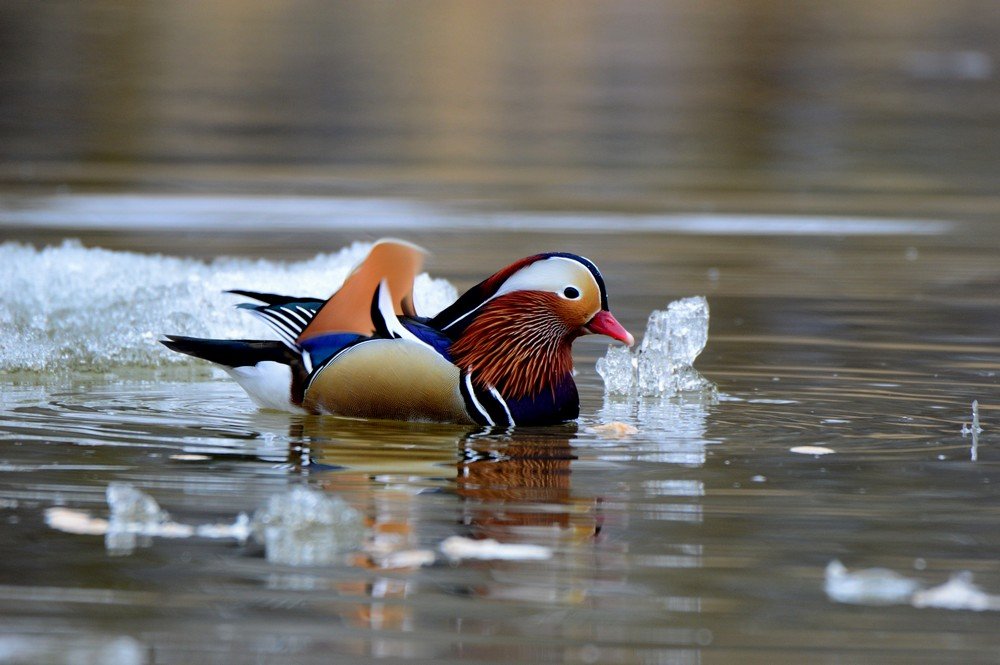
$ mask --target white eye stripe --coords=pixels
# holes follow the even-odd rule
[[[517,291],[549,291],[566,298],[563,292],[567,285],[590,285],[600,297],[601,287],[590,268],[578,261],[567,257],[555,256],[532,263],[517,271],[505,281],[495,293],[475,307],[443,326],[442,330],[447,330],[471,315],[489,302],[503,295]],[[584,287],[575,286],[582,294]]]
[[[493,297],[498,297],[505,294],[520,290],[550,291],[555,293],[562,294],[567,285],[578,284],[580,279],[588,280],[595,292],[600,293],[600,288],[593,276],[588,269],[577,261],[563,257],[551,257],[531,264],[523,268],[507,279]],[[581,288],[574,286],[577,290],[583,292]]]

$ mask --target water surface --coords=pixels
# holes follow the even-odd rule
[[[997,663],[997,612],[840,604],[824,592],[824,568],[835,558],[852,570],[883,566],[932,587],[964,569],[989,593],[1000,594],[998,463],[1000,308],[998,9],[989,0],[846,2],[394,2],[13,2],[0,25],[0,240],[68,248],[37,261],[25,247],[2,246],[0,334],[0,661],[20,663],[681,663]],[[380,423],[257,412],[234,384],[192,364],[172,365],[155,348],[160,333],[245,334],[221,288],[270,288],[319,295],[337,276],[331,252],[385,235],[399,235],[432,249],[429,271],[463,289],[512,260],[544,250],[578,251],[603,268],[616,316],[638,336],[649,312],[680,296],[705,295],[712,309],[709,343],[695,366],[718,386],[719,396],[641,402],[606,400],[593,366],[605,346],[587,338],[576,345],[583,414],[576,424],[497,435],[451,426]],[[268,563],[259,544],[223,539],[150,539],[128,555],[109,553],[101,536],[64,533],[45,524],[46,510],[59,506],[106,518],[105,489],[112,481],[132,482],[183,524],[228,523],[292,486],[305,485],[341,496],[364,515],[370,533],[364,548],[329,565],[303,568]],[[393,552],[433,551],[451,535],[552,548],[550,559],[398,565]],[[983,428],[973,462],[972,437],[961,434],[977,399]],[[594,428],[617,420],[638,432],[618,439]],[[825,456],[791,452],[802,445],[830,448]]]
[[[945,236],[768,236],[621,234],[588,236],[488,233],[476,238],[441,231],[418,234],[435,252],[430,271],[465,286],[499,255],[512,258],[544,246],[585,252],[603,266],[613,306],[626,326],[640,333],[646,314],[676,296],[704,293],[713,307],[709,344],[696,366],[719,387],[721,399],[607,400],[592,365],[605,346],[584,339],[576,345],[583,416],[573,425],[493,435],[452,426],[380,423],[257,412],[234,384],[223,378],[191,380],[172,371],[115,369],[108,375],[9,375],[3,379],[1,499],[7,525],[0,592],[7,640],[26,640],[35,654],[57,645],[99,655],[116,648],[136,662],[252,661],[357,662],[373,657],[486,662],[942,662],[991,662],[998,647],[993,613],[836,604],[823,591],[823,568],[835,557],[854,567],[885,566],[935,585],[957,570],[971,570],[984,589],[1000,591],[997,571],[995,397],[1000,360],[995,320],[997,267],[959,224]],[[256,508],[271,494],[301,482],[340,495],[364,514],[372,531],[367,551],[326,567],[299,569],[266,563],[259,546],[228,541],[156,539],[126,558],[109,555],[101,537],[60,533],[44,526],[44,509],[64,505],[105,515],[104,488],[115,479],[131,482],[153,495],[175,520],[224,523]],[[550,561],[471,561],[418,568],[383,568],[386,552],[435,548],[450,535],[550,546]],[[971,418],[971,400],[979,399],[984,427],[976,463],[960,427]],[[634,424],[639,433],[618,439],[589,428],[614,420]],[[823,457],[789,452],[800,445],[827,446],[837,452]],[[640,245],[658,260],[634,260],[629,249]]]

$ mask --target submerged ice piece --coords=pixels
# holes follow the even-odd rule
[[[624,347],[610,347],[605,357],[598,360],[597,370],[604,380],[606,393],[612,395],[664,396],[679,392],[698,391],[713,388],[712,384],[699,374],[691,365],[707,344],[709,315],[708,303],[704,297],[690,297],[670,303],[666,310],[654,310],[650,315],[641,346],[635,353]]]
[[[891,570],[883,568],[870,568],[851,572],[838,560],[832,560],[825,569],[825,591],[828,597],[836,602],[867,605],[889,605],[909,602],[915,592],[920,589],[920,583],[916,580],[901,575]]]
[[[126,482],[111,482],[106,489],[106,498],[110,511],[107,530],[105,534],[105,545],[111,554],[129,554],[140,544],[145,545],[149,543],[149,533],[168,520],[168,516],[152,497]]]
[[[288,492],[272,495],[264,507],[256,512],[253,519],[253,530],[257,540],[264,543],[266,559],[273,563],[302,566],[326,564],[336,561],[337,555],[361,547],[364,535],[364,526],[361,514],[338,497],[302,486],[296,486]]]

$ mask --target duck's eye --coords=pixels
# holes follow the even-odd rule
[[[580,297],[580,291],[576,288],[572,286],[567,286],[563,291],[563,295],[568,299],[576,299]]]

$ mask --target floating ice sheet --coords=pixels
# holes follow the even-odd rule
[[[381,563],[381,567],[390,569],[397,568],[417,568],[432,565],[436,560],[436,555],[432,550],[404,550],[392,552],[383,557]]]
[[[459,536],[451,536],[443,541],[440,545],[441,552],[451,560],[469,559],[492,560],[543,560],[550,559],[553,554],[551,549],[542,545],[501,543],[493,539],[472,539]]]
[[[825,574],[825,591],[831,599],[841,603],[873,605],[885,605],[907,603],[920,586],[918,581],[901,575],[891,570],[883,568],[873,568],[849,572],[840,561],[834,560],[828,564]]]
[[[130,554],[139,543],[145,544],[153,533],[163,533],[165,525],[169,524],[169,517],[152,497],[128,483],[111,482],[106,491],[106,497],[111,512],[105,537],[105,545],[109,552],[116,554]],[[177,528],[166,529],[167,534],[186,537],[193,533],[191,527],[177,524]]]
[[[49,636],[31,635],[0,635],[0,662],[9,665],[23,665],[31,663],[44,663],[48,665],[142,665],[148,662],[149,649],[132,637],[97,634],[79,634],[68,631],[54,631]]]
[[[597,371],[604,380],[606,394],[622,396],[661,397],[685,392],[714,391],[714,385],[698,373],[691,365],[705,347],[708,336],[709,308],[705,297],[690,297],[670,303],[666,310],[655,310],[650,314],[641,345],[635,353],[626,347],[611,345],[604,357],[597,361]]]
[[[193,525],[174,521],[160,507],[153,497],[128,483],[112,481],[106,491],[110,514],[107,520],[93,517],[85,511],[59,507],[46,509],[45,522],[52,528],[79,535],[104,535],[106,547],[110,554],[127,555],[140,546],[149,546],[153,537],[180,538],[234,539],[243,542],[252,534],[265,546],[266,557],[269,561],[291,565],[314,565],[334,562],[339,554],[362,547],[365,530],[362,515],[338,497],[300,486],[271,496],[263,507],[254,514],[253,521],[243,512],[231,523]]]
[[[924,589],[921,582],[884,568],[872,568],[850,572],[836,559],[828,564],[825,573],[825,590],[829,598],[840,603],[871,605],[909,604],[917,608],[932,608],[956,610],[989,611],[1000,611],[1000,595],[992,595],[985,592],[972,582],[972,574],[966,571],[956,573],[944,584]]]
[[[123,366],[153,367],[192,362],[187,356],[170,352],[156,341],[164,334],[227,338],[273,338],[267,327],[233,306],[244,299],[223,292],[233,288],[327,298],[343,281],[351,268],[365,256],[371,245],[359,242],[338,252],[299,262],[282,262],[228,258],[207,262],[196,260],[83,247],[78,241],[64,241],[61,245],[39,249],[13,242],[0,244],[0,358],[0,371],[108,370]],[[420,275],[415,286],[414,303],[419,313],[431,315],[455,300],[456,292],[448,282]]]
[[[45,517],[46,524],[51,528],[68,533],[83,535],[106,535],[108,527],[108,520],[93,517],[85,511],[61,507],[46,508]]]
[[[1000,610],[1000,595],[993,595],[985,592],[972,582],[972,574],[967,572],[961,572],[955,574],[946,582],[938,586],[916,592],[912,599],[912,603],[915,607],[922,608],[926,607],[943,609],[984,611],[991,610],[995,611]]]
[[[46,510],[45,517],[47,525],[62,532],[84,535],[104,535],[107,552],[117,555],[131,554],[136,547],[150,545],[152,537],[181,538],[199,537],[213,539],[235,539],[242,542],[249,538],[249,518],[244,514],[240,514],[233,523],[191,525],[172,521],[152,497],[128,483],[112,482],[105,491],[111,514],[108,519],[92,517],[88,512],[71,508],[53,507]]]
[[[361,548],[365,532],[363,519],[360,513],[338,497],[302,486],[296,486],[287,492],[272,495],[264,507],[256,512],[253,518],[253,531],[256,539],[264,544],[267,561],[275,563],[302,566],[334,563],[342,553]]]
[[[796,446],[789,449],[790,452],[798,454],[821,456],[835,453],[835,450],[825,446],[804,445],[802,446]]]

